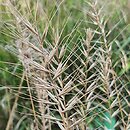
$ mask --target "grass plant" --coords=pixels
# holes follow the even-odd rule
[[[130,130],[130,78],[129,43],[129,25],[124,17],[123,8],[125,4],[120,1],[120,6],[115,6],[115,0],[111,3],[110,7],[116,7],[110,14],[106,9],[110,10],[109,6],[102,4],[102,1],[66,0],[25,0],[27,1],[21,0],[4,0],[1,5],[5,13],[2,18],[3,22],[1,28],[0,38],[3,44],[2,47],[17,58],[14,70],[10,72],[19,78],[15,85],[2,87],[1,88],[7,91],[7,96],[10,95],[8,103],[9,107],[6,126],[4,126],[6,130]],[[4,98],[4,95],[1,100],[1,103]]]

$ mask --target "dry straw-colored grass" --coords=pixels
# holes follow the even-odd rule
[[[115,70],[116,66],[113,62],[112,56],[113,54],[113,45],[116,41],[118,47],[121,48],[116,39],[110,41],[109,36],[112,32],[114,27],[108,31],[106,27],[108,20],[107,18],[101,16],[102,8],[98,9],[96,2],[92,3],[86,2],[89,7],[89,12],[85,12],[89,18],[93,28],[85,28],[85,37],[77,37],[77,41],[73,42],[74,35],[76,35],[79,24],[74,27],[71,32],[63,36],[63,33],[68,21],[66,21],[62,29],[55,28],[52,23],[53,18],[56,17],[57,12],[61,5],[64,4],[64,1],[60,2],[53,16],[49,18],[40,5],[39,0],[34,4],[35,9],[34,20],[35,21],[31,22],[31,9],[28,2],[28,13],[23,14],[23,10],[19,10],[12,2],[8,1],[7,6],[12,14],[15,22],[12,26],[16,29],[15,44],[19,59],[24,67],[25,76],[28,88],[27,89],[29,94],[31,106],[31,110],[30,113],[33,117],[29,127],[33,130],[53,130],[54,128],[62,130],[89,130],[90,123],[96,125],[96,118],[100,117],[99,123],[105,121],[112,126],[111,119],[115,118],[113,129],[130,130],[130,119],[129,110],[130,104],[128,98],[130,98],[130,94],[128,86],[129,78],[123,75],[118,75]],[[118,63],[122,64],[122,68],[127,66],[127,57],[122,49],[120,54],[121,60],[119,57]],[[44,27],[43,33],[39,32],[39,17],[43,20],[43,24],[46,23]],[[100,126],[100,128],[95,128],[95,130],[104,129],[108,130],[108,128],[105,124]],[[51,33],[51,40],[48,39],[48,33]],[[104,113],[109,113],[108,118]],[[8,124],[6,130],[10,129]]]

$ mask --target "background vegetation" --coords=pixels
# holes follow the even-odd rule
[[[0,0],[0,82],[0,129],[3,130],[87,130],[130,130],[130,47],[130,29],[129,25],[130,19],[130,0],[112,0],[111,2],[108,0],[92,0],[94,1],[88,0]]]

